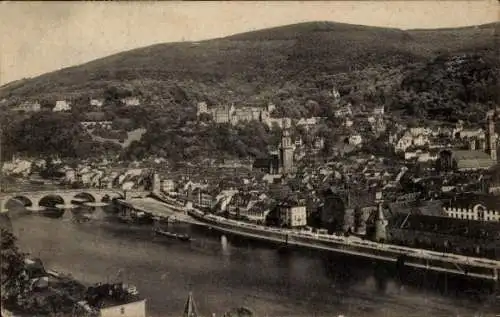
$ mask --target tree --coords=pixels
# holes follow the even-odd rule
[[[1,231],[1,296],[2,302],[8,303],[12,303],[22,294],[25,289],[26,285],[24,278],[23,279],[24,255],[18,249],[16,245],[16,237],[9,231],[2,228]]]

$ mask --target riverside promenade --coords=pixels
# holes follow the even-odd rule
[[[182,208],[174,205],[159,201],[153,198],[133,198],[135,199],[122,200],[118,200],[118,203],[133,210],[150,214],[154,217],[162,219],[167,219],[174,221],[178,221],[198,225],[204,225],[204,223],[199,221],[188,215],[186,211]]]
[[[422,270],[454,274],[472,278],[482,279],[499,282],[500,261],[481,258],[469,257],[456,254],[444,253],[423,249],[418,249],[383,243],[379,243],[353,236],[346,237],[341,235],[322,234],[299,230],[274,228],[237,221],[213,215],[207,215],[196,209],[189,210],[162,202],[152,198],[139,198],[124,201],[120,199],[119,203],[133,210],[151,214],[155,217],[204,226],[224,233],[246,237],[250,239],[265,241],[283,246],[293,246],[332,252],[391,263]]]

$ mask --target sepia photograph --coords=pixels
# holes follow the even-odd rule
[[[500,2],[496,0],[448,1],[0,1],[0,139],[1,317],[500,317]]]

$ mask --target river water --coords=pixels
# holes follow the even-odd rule
[[[409,282],[410,276],[401,280],[390,274],[379,275],[371,264],[319,253],[300,250],[278,252],[275,247],[239,240],[233,237],[223,238],[218,234],[207,229],[184,225],[179,230],[188,230],[195,240],[190,242],[168,241],[151,235],[151,227],[119,223],[99,208],[94,209],[89,222],[78,222],[80,210],[66,211],[62,218],[51,218],[34,214],[24,214],[9,207],[14,234],[18,237],[20,248],[32,256],[41,258],[46,267],[68,273],[85,283],[120,281],[136,285],[141,294],[147,298],[149,316],[180,316],[188,293],[191,289],[200,312],[207,317],[213,313],[220,314],[232,307],[245,306],[254,310],[258,316],[335,316],[342,314],[349,317],[406,316],[495,316],[495,312],[500,312],[500,305],[494,296],[479,296],[477,291],[464,291],[464,284],[454,287],[452,281],[444,294],[425,277],[420,281]]]

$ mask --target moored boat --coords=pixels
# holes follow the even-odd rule
[[[191,241],[191,237],[189,235],[185,234],[174,233],[172,232],[166,231],[156,228],[153,229],[153,230],[155,234],[166,237],[179,240],[185,242]]]

